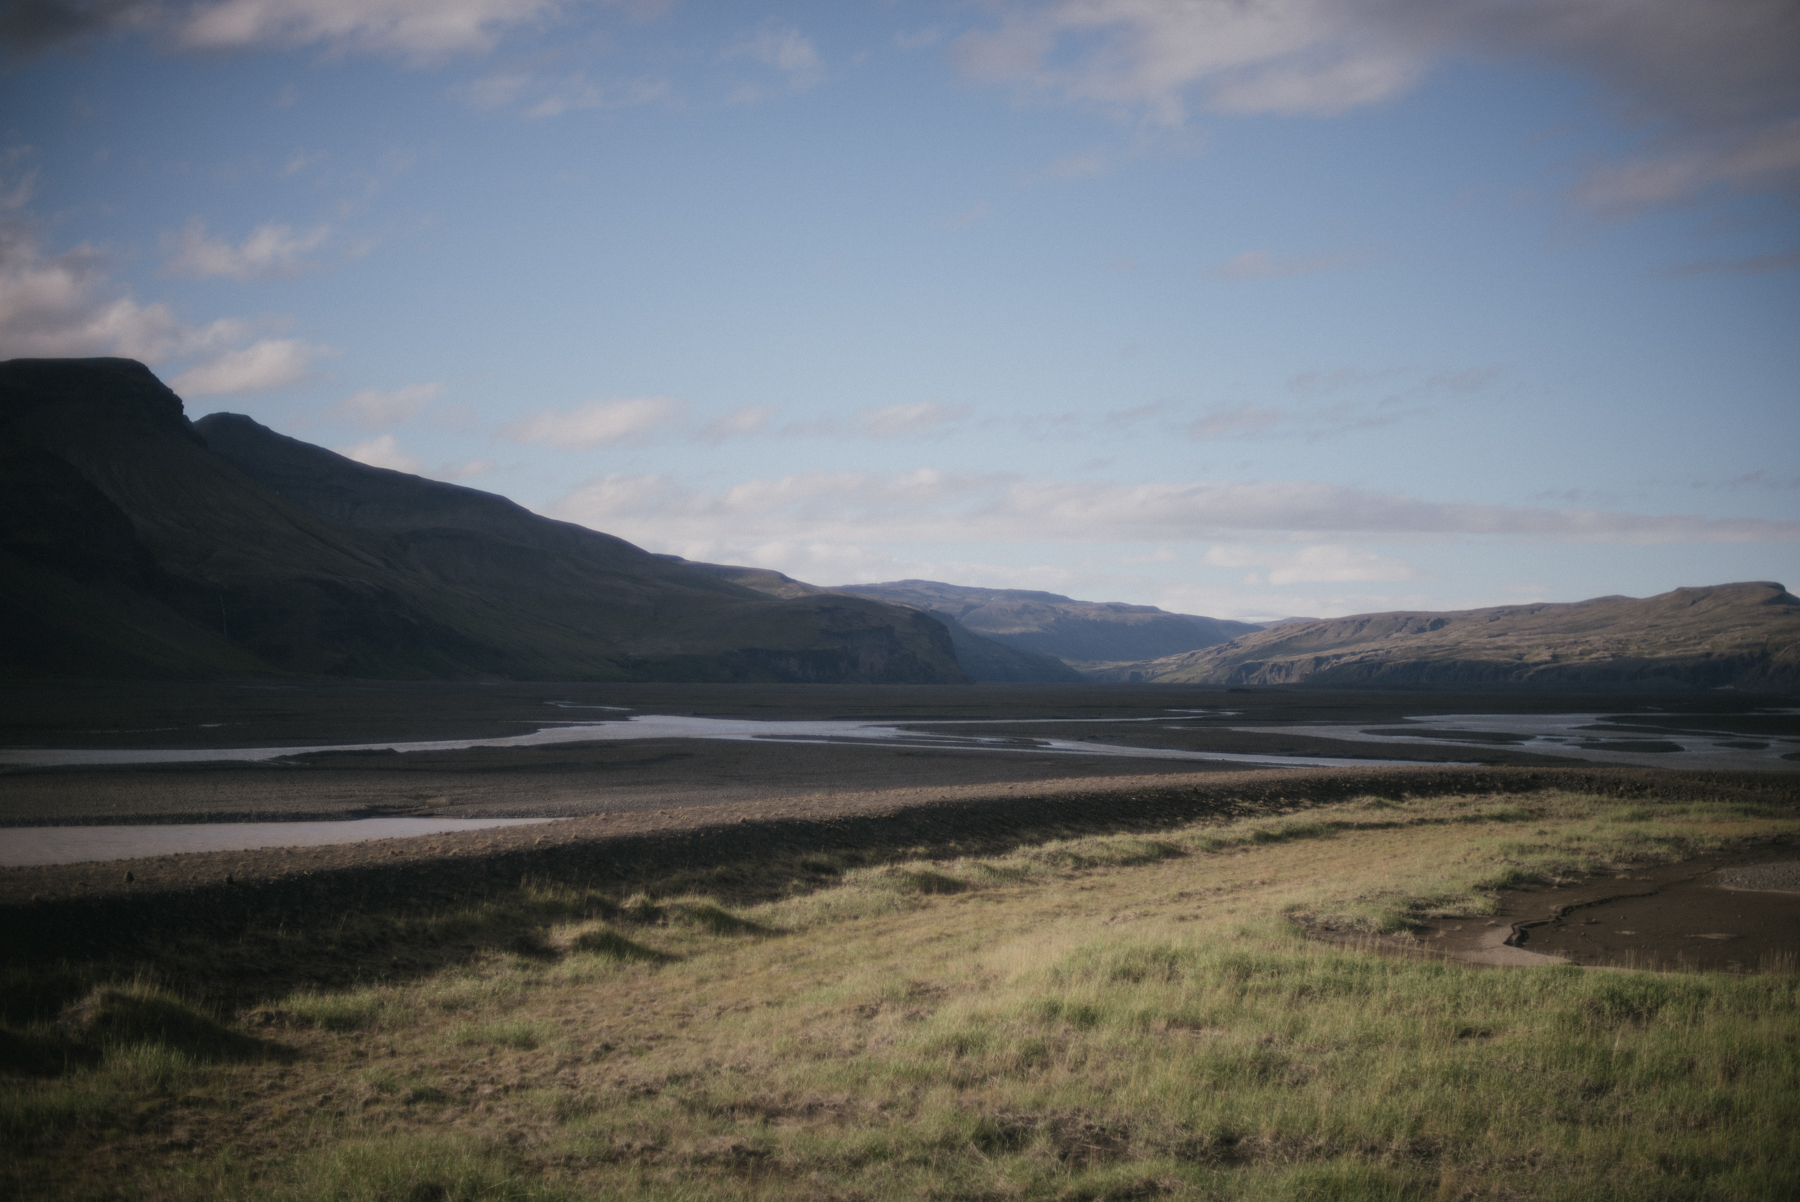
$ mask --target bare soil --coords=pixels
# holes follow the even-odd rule
[[[1444,919],[1427,923],[1407,936],[1384,940],[1385,947],[1422,951],[1466,962],[1504,967],[1561,962],[1584,966],[1672,971],[1793,971],[1800,966],[1800,849],[1785,841],[1726,850],[1677,863],[1648,866],[1566,885],[1525,888],[1500,894],[1498,911],[1490,916]]]

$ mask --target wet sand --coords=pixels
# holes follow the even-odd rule
[[[1500,895],[1498,912],[1490,917],[1444,919],[1425,924],[1408,939],[1383,941],[1395,949],[1421,950],[1469,963],[1505,967],[1559,964],[1664,971],[1793,971],[1800,966],[1800,848],[1788,842],[1771,842],[1563,885],[1509,891]]]

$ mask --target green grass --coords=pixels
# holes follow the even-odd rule
[[[1553,968],[1495,971],[1312,942],[1307,925],[1394,932],[1426,915],[1490,911],[1497,888],[1682,857],[1736,839],[1796,831],[1793,808],[1546,792],[1506,796],[1356,798],[1299,812],[1143,834],[1063,840],[996,855],[858,866],[841,856],[817,865],[818,886],[752,907],[686,892],[617,898],[541,884],[464,912],[396,925],[473,939],[467,959],[419,977],[300,991],[244,1013],[241,1027],[143,983],[90,988],[71,1012],[88,1016],[69,1045],[92,1056],[0,1094],[0,1130],[15,1153],[0,1171],[0,1188],[22,1197],[110,1196],[123,1181],[138,1198],[474,1199],[702,1198],[1741,1199],[1800,1195],[1800,981],[1793,973],[1674,975]],[[14,1021],[18,1036],[49,1039],[55,1017]]]

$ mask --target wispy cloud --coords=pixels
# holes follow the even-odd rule
[[[500,432],[502,437],[515,442],[543,443],[558,447],[578,449],[600,444],[642,439],[658,429],[678,422],[685,413],[685,405],[667,396],[606,400],[594,400],[567,410],[545,410],[513,422]]]
[[[762,434],[767,431],[777,412],[773,407],[756,405],[741,407],[707,421],[699,427],[697,434],[702,441],[715,443]]]
[[[1011,85],[1054,100],[1101,106],[1137,116],[1139,124],[1179,129],[1194,111],[1326,117],[1384,102],[1406,93],[1438,65],[1460,57],[1526,59],[1599,81],[1635,128],[1651,132],[1641,152],[1593,167],[1575,187],[1577,201],[1603,212],[1620,213],[1702,197],[1713,191],[1794,191],[1800,187],[1800,85],[1792,65],[1800,59],[1800,28],[1790,0],[1735,0],[1728,4],[1695,4],[1688,0],[1482,0],[1437,4],[1403,0],[1190,0],[1181,4],[1125,0],[1055,0],[998,5],[998,22],[963,34],[949,49],[954,62],[972,78]]]
[[[281,178],[290,178],[308,170],[327,158],[327,152],[298,150],[289,156],[279,173]]]
[[[672,85],[665,79],[644,76],[612,79],[594,79],[584,70],[551,77],[527,71],[504,71],[486,75],[453,91],[469,106],[483,111],[518,105],[529,118],[550,118],[569,112],[631,108],[668,99],[673,95]]]
[[[258,227],[238,245],[207,236],[204,224],[196,217],[176,236],[164,240],[172,247],[172,254],[162,267],[163,274],[198,279],[223,277],[243,281],[290,277],[312,270],[317,266],[303,257],[329,239],[330,227],[321,226],[299,234],[286,224],[268,223]]]
[[[657,545],[689,543],[730,527],[743,541],[840,543],[848,545],[934,543],[1092,543],[1100,545],[1245,541],[1250,534],[1268,541],[1340,541],[1358,536],[1494,537],[1527,541],[1641,544],[1800,541],[1800,522],[1442,502],[1339,485],[1299,482],[1149,484],[1132,486],[921,469],[904,473],[821,472],[745,481],[717,490],[700,489],[663,476],[603,476],[583,484],[550,507],[555,515]]]
[[[184,397],[261,392],[290,386],[308,378],[311,364],[318,358],[336,353],[332,348],[292,339],[262,339],[244,348],[225,352],[206,362],[184,371],[169,381],[170,388]]]
[[[1315,544],[1293,549],[1276,549],[1239,545],[1216,545],[1208,549],[1201,561],[1209,566],[1232,568],[1261,568],[1243,577],[1242,583],[1253,586],[1322,583],[1395,582],[1422,579],[1426,574],[1414,565],[1401,560],[1381,556],[1363,548],[1338,544]]]
[[[430,382],[406,385],[391,391],[363,389],[345,398],[325,412],[325,418],[347,421],[370,429],[410,422],[443,393],[442,383]]]
[[[339,454],[366,465],[414,474],[419,474],[422,465],[416,458],[400,450],[394,435],[390,432],[347,447],[334,448]]]
[[[825,79],[824,62],[813,42],[796,27],[770,22],[754,33],[730,45],[719,54],[719,62],[745,58],[782,73],[790,90],[798,91],[810,89]],[[739,93],[739,99],[755,99],[753,91]]]
[[[948,406],[930,402],[889,406],[861,412],[855,417],[862,431],[874,438],[890,438],[931,433],[968,416],[971,410],[969,406]]]
[[[829,415],[812,420],[790,422],[777,428],[776,432],[785,437],[863,437],[879,439],[925,436],[942,432],[944,428],[968,417],[972,412],[970,405],[950,406],[928,401],[900,404],[857,411],[841,416]]]

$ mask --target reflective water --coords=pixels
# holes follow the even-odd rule
[[[10,867],[130,859],[189,852],[254,850],[261,848],[314,846],[354,843],[377,839],[400,838],[556,821],[544,818],[441,818],[385,817],[348,820],[244,823],[167,824],[0,828],[0,866]]]
[[[1245,732],[1300,734],[1343,741],[1382,744],[1487,746],[1576,759],[1598,764],[1732,770],[1800,770],[1800,763],[1781,758],[1800,751],[1800,737],[1749,735],[1718,728],[1729,724],[1729,717],[1710,729],[1705,715],[1682,718],[1680,726],[1634,722],[1632,715],[1580,713],[1541,715],[1432,715],[1403,718],[1401,726],[1333,725],[1244,726],[1232,729]],[[1782,714],[1790,711],[1770,710],[1762,714]],[[1418,726],[1418,732],[1405,730],[1408,725]]]
[[[0,749],[0,766],[29,767],[85,765],[93,766],[271,760],[302,755],[352,751],[439,752],[484,747],[533,747],[569,743],[675,738],[843,745],[900,743],[910,746],[989,752],[1022,752],[1239,763],[1264,766],[1327,767],[1380,765],[1389,761],[1352,758],[1304,757],[1133,747],[1070,740],[932,733],[903,730],[894,724],[846,720],[793,720],[773,721],[642,714],[619,720],[546,727],[528,734],[480,739],[322,745],[290,747],[179,749]],[[933,726],[985,724],[987,719],[918,723]],[[1164,718],[1096,721],[1169,722]]]

